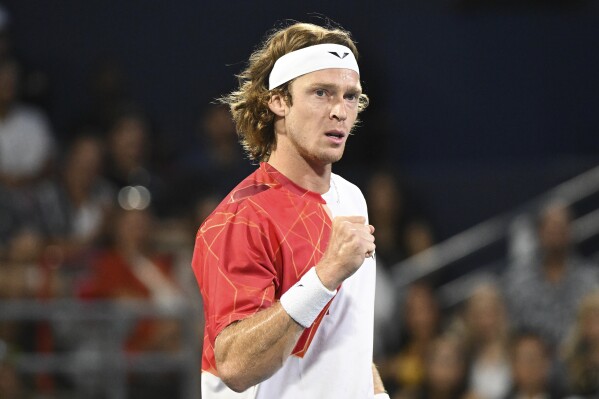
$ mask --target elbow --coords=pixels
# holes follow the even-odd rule
[[[226,362],[222,363],[217,365],[217,369],[219,377],[224,384],[229,388],[235,392],[239,393],[243,392],[255,384],[248,380],[247,371],[245,371],[233,364]]]

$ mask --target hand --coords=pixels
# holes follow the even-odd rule
[[[363,263],[365,258],[372,255],[375,249],[374,238],[374,227],[371,225],[366,225],[366,219],[362,216],[345,216],[334,218],[332,228],[331,236],[326,250],[321,260],[316,267],[316,271],[323,284],[330,290],[335,290],[346,279],[355,273]]]

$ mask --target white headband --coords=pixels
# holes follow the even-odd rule
[[[295,78],[308,73],[324,69],[333,68],[344,68],[354,70],[359,74],[359,70],[357,62],[352,51],[346,46],[335,44],[319,44],[294,51],[286,54],[279,58],[275,63],[269,77],[269,91]]]

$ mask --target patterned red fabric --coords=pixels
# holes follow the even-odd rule
[[[217,376],[214,355],[214,342],[221,330],[233,322],[250,316],[261,310],[269,307],[321,259],[330,237],[331,221],[323,206],[325,202],[319,194],[305,190],[292,182],[267,163],[262,163],[259,168],[238,185],[221,203],[200,227],[197,236],[192,264],[203,298],[206,325],[203,350],[202,369]],[[328,308],[328,304],[311,328],[306,329],[292,353],[302,358],[322,318]]]

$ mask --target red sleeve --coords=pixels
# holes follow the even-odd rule
[[[275,288],[278,284],[274,259],[277,255],[276,250],[271,243],[276,241],[274,229],[267,216],[260,208],[245,201],[238,209],[216,212],[201,226],[197,236],[192,264],[203,297],[206,322],[206,332],[211,345],[222,329],[233,322],[250,316],[262,309],[270,307],[275,299]]]

